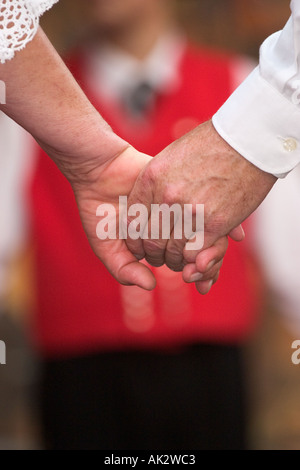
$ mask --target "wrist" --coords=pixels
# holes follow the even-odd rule
[[[92,168],[102,165],[129,145],[114,134],[112,130],[89,101],[42,31],[40,29],[33,41],[20,53],[12,61],[0,66],[0,76],[7,84],[7,104],[2,107],[3,111],[33,135],[36,140],[57,165],[70,182],[87,178]]]
[[[242,155],[225,140],[217,131],[211,122],[211,129],[214,135],[215,142],[213,147],[218,150],[218,156],[217,164],[219,167],[223,165],[222,173],[227,180],[231,182],[232,193],[234,193],[238,204],[241,209],[239,216],[243,215],[235,221],[235,225],[237,225],[250,215],[262,202],[278,180],[276,176],[261,169]],[[234,207],[235,201],[233,196],[231,202]]]
[[[47,141],[36,139],[43,149],[54,162],[61,172],[67,179],[75,192],[88,186],[92,186],[97,182],[101,182],[103,172],[110,163],[131,146],[120,137],[114,133],[110,126],[105,122],[97,111],[91,105],[91,109],[84,114],[80,113],[73,114],[71,122],[63,122],[60,132],[54,132],[53,136],[49,133],[47,136]]]
[[[110,127],[106,124],[98,113],[97,120],[91,120],[87,126],[82,121],[77,128],[72,127],[72,140],[68,136],[59,146],[55,141],[55,146],[37,139],[38,143],[54,162],[71,184],[72,186],[91,183],[99,178],[99,172],[104,170],[105,166],[129,147],[129,144],[114,133]]]

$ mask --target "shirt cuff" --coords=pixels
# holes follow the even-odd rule
[[[232,95],[228,100],[213,117],[213,124],[218,133],[237,151],[249,161],[262,170],[272,174],[277,177],[284,177],[300,163],[300,108],[286,98],[262,77],[258,66],[254,71]]]

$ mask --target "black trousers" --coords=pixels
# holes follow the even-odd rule
[[[203,345],[187,346],[180,351],[164,353],[152,352],[125,352],[98,354],[66,360],[54,361],[45,361],[42,366],[41,397],[42,422],[47,449],[151,450],[193,450],[244,449],[245,426],[241,352],[238,347]]]

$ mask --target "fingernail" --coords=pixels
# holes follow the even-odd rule
[[[216,263],[216,260],[212,260],[214,261],[211,261],[208,265],[206,269],[206,271],[208,271],[213,268]]]
[[[203,278],[203,274],[199,273],[197,273],[193,274],[190,278],[190,281],[188,282],[192,283],[201,281]]]
[[[134,255],[137,259],[138,260],[140,261],[141,260],[145,257],[143,256],[145,255],[135,254]]]
[[[209,285],[208,291],[209,293],[213,285],[213,281],[211,281]]]

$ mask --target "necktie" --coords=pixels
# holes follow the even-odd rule
[[[125,107],[129,111],[132,116],[136,118],[140,118],[144,116],[150,110],[154,100],[155,93],[153,89],[149,83],[145,82],[140,82],[136,87],[132,89],[125,95],[123,99]]]

